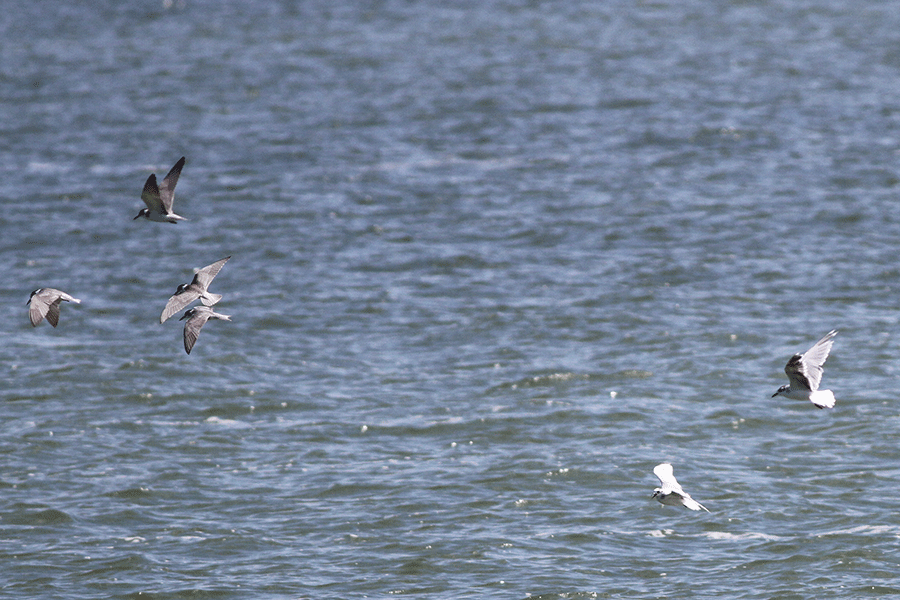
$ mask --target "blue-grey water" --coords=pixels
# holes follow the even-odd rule
[[[11,2],[0,15],[0,403],[0,595],[10,598],[672,598],[881,598],[900,593],[900,362],[900,11],[896,2],[701,1],[269,2],[138,0],[58,3]],[[232,256],[211,287],[234,322],[210,321],[189,357],[182,348],[182,322],[157,322],[168,297],[198,267]],[[786,382],[784,363],[833,328],[840,330],[822,382],[838,397],[831,411],[770,394]],[[182,154],[188,158],[175,194],[178,225],[133,221],[147,175],[162,177]],[[652,499],[654,465],[664,460],[709,514],[662,506]],[[26,304],[31,289],[62,288],[83,302],[63,305],[59,327],[29,325]]]

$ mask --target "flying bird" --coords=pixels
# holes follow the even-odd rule
[[[178,220],[187,220],[173,212],[174,190],[185,162],[185,157],[182,157],[172,168],[158,187],[155,174],[151,174],[146,181],[141,196],[147,207],[141,210],[133,220],[143,218],[157,222],[177,223]]]
[[[679,505],[684,506],[691,510],[697,511],[701,509],[710,512],[703,505],[692,499],[690,495],[683,491],[681,486],[674,477],[672,464],[667,463],[662,463],[653,468],[653,472],[661,483],[661,487],[655,488],[652,497],[657,499],[661,504],[677,506]]]
[[[35,327],[46,317],[47,321],[55,328],[58,323],[60,312],[60,305],[61,301],[68,301],[80,304],[81,300],[73,297],[66,293],[54,288],[40,288],[32,291],[28,302],[29,306],[29,315],[31,323]]]
[[[790,383],[779,388],[772,397],[782,395],[792,399],[808,400],[819,408],[833,408],[835,401],[834,393],[830,390],[818,390],[823,374],[823,366],[833,345],[833,340],[839,331],[833,329],[804,353],[793,355],[785,367],[785,372],[789,379]]]
[[[184,328],[184,344],[185,350],[189,355],[197,339],[201,329],[207,321],[212,318],[229,321],[231,320],[229,315],[220,314],[215,312],[210,308],[206,306],[200,305],[188,310],[179,320],[187,319]]]
[[[221,300],[222,295],[208,292],[208,287],[224,265],[232,257],[228,256],[208,266],[195,270],[195,274],[190,284],[180,284],[175,292],[169,299],[160,317],[160,323],[164,322],[176,313],[179,312],[193,302],[198,299],[206,306],[212,306]]]

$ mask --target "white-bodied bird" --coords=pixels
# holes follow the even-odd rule
[[[665,505],[682,506],[694,511],[701,510],[711,512],[698,502],[692,499],[691,496],[684,491],[674,476],[672,464],[667,463],[662,463],[653,468],[653,472],[661,483],[661,487],[655,488],[652,497],[657,499],[660,503]]]
[[[160,184],[158,186],[155,174],[151,174],[146,181],[141,196],[147,207],[141,210],[133,220],[143,218],[156,222],[176,223],[180,220],[187,220],[173,212],[174,190],[185,162],[185,157],[181,157],[175,164]]]
[[[182,320],[188,319],[184,327],[184,348],[189,355],[197,339],[204,324],[211,318],[229,321],[231,320],[229,315],[220,314],[215,312],[210,308],[206,306],[201,305],[190,309],[179,319]]]
[[[833,340],[839,331],[833,329],[804,353],[793,355],[784,368],[790,383],[779,388],[772,397],[782,395],[792,399],[808,400],[819,408],[833,408],[835,401],[834,393],[830,390],[818,390],[823,374],[823,366],[833,345]]]
[[[169,298],[160,318],[161,324],[196,300],[199,299],[204,306],[212,306],[221,300],[222,295],[208,292],[208,287],[230,257],[230,255],[208,266],[195,270],[195,274],[190,284],[180,284],[174,294]]]
[[[81,300],[73,297],[66,293],[54,288],[40,288],[33,291],[28,302],[29,306],[29,315],[31,323],[35,327],[46,317],[47,321],[54,327],[57,326],[60,313],[60,305],[61,301],[67,301],[80,304]]]

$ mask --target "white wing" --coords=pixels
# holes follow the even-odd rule
[[[785,368],[785,372],[791,383],[791,387],[816,391],[820,384],[823,373],[823,366],[831,350],[834,337],[838,334],[837,330],[832,330],[821,339],[812,347],[803,354],[795,354],[788,362]]]
[[[653,468],[654,473],[660,481],[662,487],[663,493],[667,493],[676,492],[681,495],[685,494],[674,476],[672,464],[662,463]]]

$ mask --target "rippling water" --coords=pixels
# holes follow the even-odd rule
[[[0,424],[0,591],[10,598],[350,598],[398,595],[423,598],[882,598],[900,592],[896,488],[900,475],[897,398],[900,80],[900,12],[894,3],[792,2],[393,2],[189,2],[166,11],[157,1],[56,4],[44,1],[11,5],[0,16],[0,200],[2,418]],[[213,284],[233,322],[210,321],[189,357],[182,350],[180,322],[157,323],[166,298],[199,267],[233,255]],[[784,382],[784,362],[833,328],[841,329],[823,379],[839,399],[833,412],[770,395]],[[182,154],[188,158],[176,192],[177,226],[133,220],[147,175],[163,175]],[[713,512],[701,515],[651,501],[654,464],[671,460],[682,486]],[[25,301],[38,286],[60,287],[84,302],[63,305],[59,328],[29,326]]]

